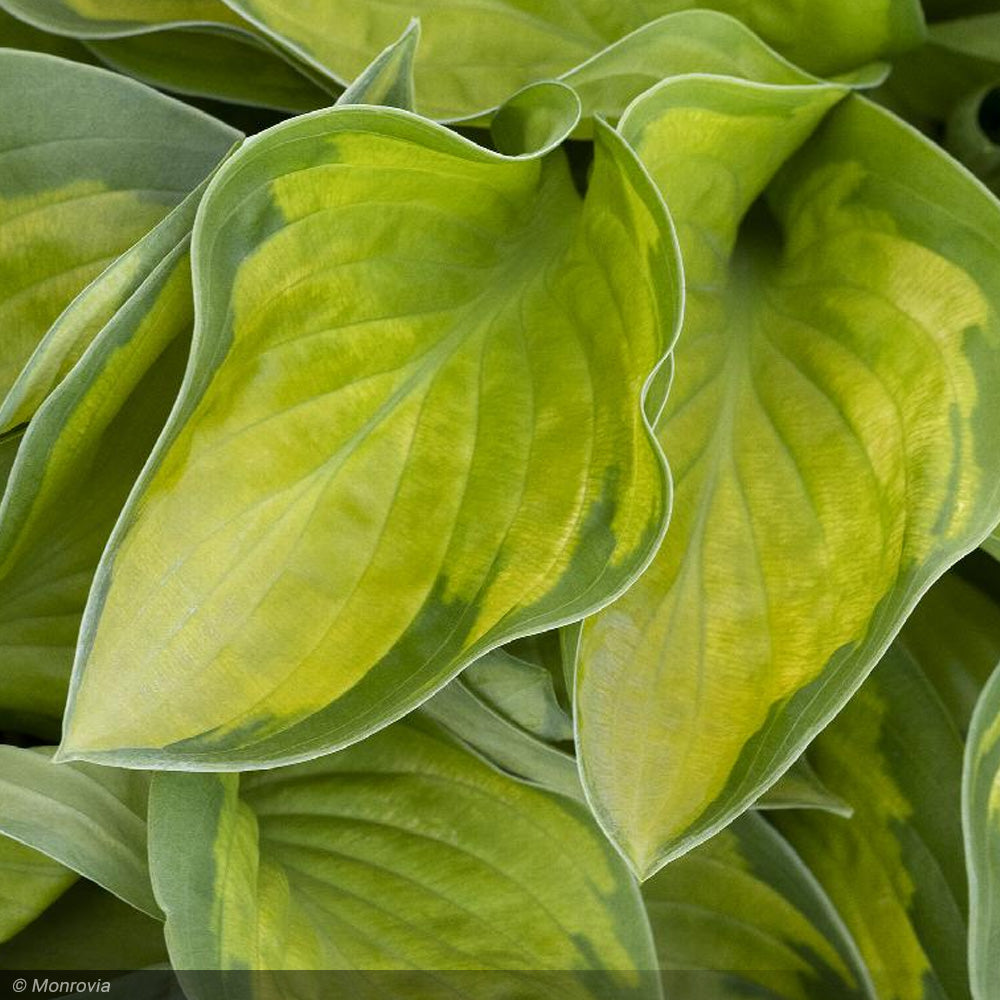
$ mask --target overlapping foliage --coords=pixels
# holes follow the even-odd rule
[[[0,968],[141,969],[168,962],[189,998],[329,995],[311,972],[339,970],[359,997],[772,997],[784,1000],[996,1000],[1000,986],[1000,569],[986,555],[1000,546],[1000,216],[1000,4],[983,2],[651,2],[155,0],[0,0],[0,650]]]

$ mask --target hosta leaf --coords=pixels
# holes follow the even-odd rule
[[[34,920],[77,880],[76,873],[43,854],[0,834],[0,944],[13,937]]]
[[[678,224],[688,288],[685,326],[677,351],[677,378],[658,430],[677,480],[672,527],[652,567],[623,599],[584,626],[577,683],[577,722],[584,780],[601,821],[644,876],[710,835],[762,794],[857,688],[929,584],[987,534],[1000,508],[1000,449],[994,426],[1000,418],[1000,280],[992,262],[1000,251],[1000,208],[985,190],[916,133],[853,94],[827,112],[840,95],[835,87],[775,87],[722,79],[680,77],[636,102],[621,126],[665,193]]]
[[[5,394],[43,335],[65,306],[103,269],[153,227],[210,172],[237,138],[237,133],[196,111],[113,73],[35,53],[0,50],[0,175],[4,181],[0,205],[0,327],[4,332],[4,348],[0,361],[0,394]]]
[[[166,933],[174,966],[181,969],[398,969],[510,971],[511,979],[496,979],[523,997],[657,997],[655,977],[637,970],[655,968],[651,941],[639,894],[629,873],[581,807],[512,782],[433,734],[400,724],[340,753],[294,767],[241,775],[156,774],[150,800],[150,855],[155,890],[166,915]],[[533,985],[532,973],[560,969],[565,975]],[[592,980],[570,972],[603,972]],[[426,995],[439,995],[444,979]]]
[[[551,151],[566,139],[581,119],[581,102],[574,90],[565,84],[554,81],[545,81],[529,85],[509,98],[493,115],[490,128],[494,146],[499,151],[511,156],[540,155]]]
[[[179,28],[147,32],[109,39],[88,41],[88,47],[108,66],[150,84],[183,94],[210,97],[229,102],[296,112],[307,111],[333,104],[331,88],[321,87],[253,35],[238,31]]]
[[[926,594],[907,621],[897,642],[918,661],[948,709],[957,728],[963,734],[967,731],[974,707],[986,682],[1000,659],[1000,607],[978,587],[952,572],[942,577]]]
[[[0,509],[0,641],[5,651],[0,673],[0,724],[53,739],[58,737],[80,623],[94,571],[121,508],[166,419],[179,386],[187,356],[193,319],[187,238],[172,249],[112,317],[67,376],[35,414],[21,442]]]
[[[821,887],[781,836],[761,818],[747,814],[694,851],[665,868],[642,887],[654,934],[666,995],[711,1000],[735,1000],[749,996],[788,1000],[875,1000],[871,984],[854,942]]]
[[[971,992],[975,1000],[989,1000],[1000,993],[1000,964],[996,961],[1000,950],[1000,667],[985,686],[974,713],[965,753],[962,800],[963,823],[969,883],[969,961]]]
[[[411,111],[415,109],[415,94],[413,74],[413,64],[420,37],[419,21],[414,20],[409,23],[399,39],[382,51],[345,90],[336,101],[337,105],[360,104],[389,106]]]
[[[624,143],[604,127],[586,199],[578,196],[562,153],[508,160],[399,110],[343,107],[285,124],[250,142],[220,170],[202,204],[193,251],[200,314],[193,363],[172,421],[115,532],[92,593],[63,747],[67,757],[228,770],[301,759],[356,741],[415,707],[475,658],[506,640],[582,616],[619,594],[643,568],[661,538],[668,502],[667,475],[644,414],[645,384],[672,341],[680,300],[675,242],[661,202]]]
[[[690,73],[702,73],[739,77],[766,83],[794,85],[818,82],[816,78],[795,66],[767,45],[742,22],[726,14],[697,8],[668,14],[639,28],[559,78],[578,93],[586,117],[597,115],[616,121],[628,105],[642,93],[665,79]]]
[[[584,798],[575,758],[563,749],[552,745],[537,733],[519,725],[499,711],[466,682],[462,674],[421,706],[420,713],[436,722],[460,741],[464,746],[501,770],[537,786],[562,794],[582,802]],[[495,651],[486,658],[500,655]]]
[[[417,89],[422,113],[441,118],[466,117],[500,104],[526,84],[563,74],[638,28],[661,16],[694,7],[708,6],[743,18],[750,27],[796,63],[821,74],[846,70],[918,43],[924,30],[917,0],[867,0],[849,5],[831,0],[796,0],[792,4],[770,0],[748,4],[739,0],[715,0],[707,5],[689,0],[651,0],[640,5],[603,3],[599,0],[565,0],[544,4],[523,0],[495,0],[487,5],[468,0],[415,0],[406,4],[335,0],[318,6],[313,0],[227,0],[231,7],[338,82],[345,83],[354,78],[378,52],[400,34],[410,17],[420,17],[423,37],[416,61]]]
[[[119,257],[78,295],[51,326],[21,371],[0,405],[0,428],[5,432],[28,422],[48,396],[63,380],[101,331],[129,301],[149,278],[152,273],[190,234],[197,208],[208,181],[202,183],[145,236]]]
[[[573,741],[572,720],[560,704],[554,685],[553,672],[547,667],[518,657],[500,648],[471,664],[460,676],[461,682],[494,709],[520,727],[548,741]]]
[[[40,29],[85,40],[90,50],[111,67],[153,84],[178,92],[292,111],[309,110],[332,103],[328,81],[317,83],[315,74],[275,48],[221,2],[213,0],[156,0],[139,4],[124,0],[109,3],[90,0],[0,0],[0,6]]]
[[[894,646],[841,714],[820,735],[810,748],[810,759],[824,783],[855,807],[850,820],[805,810],[776,813],[773,820],[819,880],[857,942],[882,1000],[967,999],[968,977],[964,953],[966,894],[960,827],[961,743],[951,720],[917,662]]]
[[[219,0],[144,0],[140,5],[131,0],[0,0],[0,5],[19,18],[43,30],[83,38],[107,38],[129,33],[142,33],[166,26],[171,27],[184,24],[226,24],[246,29],[246,22]]]
[[[776,810],[805,808],[821,810],[848,817],[852,814],[852,807],[843,799],[831,792],[818,776],[804,754],[755,803],[755,808],[762,810]]]
[[[19,49],[46,53],[64,58],[87,63],[97,63],[97,59],[85,46],[76,40],[46,33],[23,22],[5,11],[0,4],[0,47]]]
[[[0,746],[0,833],[33,848],[109,890],[133,906],[155,916],[160,915],[149,884],[146,843],[146,804],[149,782],[146,773],[82,764],[57,765],[50,762],[51,751]]]
[[[167,962],[167,954],[162,922],[146,915],[91,882],[79,880],[41,915],[14,937],[0,946],[0,970],[92,970],[96,971],[142,969]],[[149,990],[150,982],[147,973],[144,1000],[153,1000]],[[122,993],[119,979],[114,986],[114,995],[119,998]]]

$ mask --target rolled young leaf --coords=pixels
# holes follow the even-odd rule
[[[765,996],[774,1000],[876,1000],[874,989],[855,943],[821,886],[782,837],[762,818],[748,813],[692,852],[665,868],[643,885],[643,893],[653,930],[666,995],[704,1000],[736,1000],[749,996]]]
[[[63,309],[91,280],[155,225],[214,169],[239,134],[201,113],[113,73],[36,53],[4,49],[0,54],[0,246],[0,323],[5,345],[0,357],[0,393],[5,395],[40,340]]]
[[[1000,252],[1000,204],[924,138],[863,99],[828,87],[780,87],[694,76],[670,81],[636,101],[620,127],[659,183],[678,222],[688,293],[685,326],[676,354],[677,377],[657,432],[678,479],[672,527],[652,566],[627,595],[584,625],[577,682],[577,723],[583,777],[598,816],[643,877],[706,838],[758,798],[857,689],[929,584],[986,536],[1000,509],[1000,279],[992,262]]]
[[[242,775],[157,773],[154,777],[150,803],[150,855],[155,892],[164,910],[172,965],[179,969],[368,969],[435,970],[429,996],[451,983],[444,970],[480,970],[481,997],[496,983],[527,997],[657,998],[655,963],[649,929],[635,882],[582,807],[504,778],[452,744],[408,724],[399,724],[345,751],[298,766]]]
[[[352,743],[413,709],[475,658],[507,640],[584,616],[620,594],[645,567],[663,534],[669,502],[668,477],[645,414],[663,404],[646,386],[675,336],[681,297],[676,242],[661,200],[629,150],[606,126],[598,132],[596,165],[585,199],[577,193],[563,154],[509,158],[482,149],[429,122],[395,109],[342,107],[294,120],[251,140],[218,172],[200,209],[193,248],[199,318],[193,361],[172,420],[109,545],[86,612],[62,755],[142,766],[232,770],[304,759]]]
[[[757,0],[752,5],[739,0],[655,0],[641,5],[605,3],[601,0],[561,0],[544,4],[513,0],[496,0],[485,6],[472,0],[413,0],[405,4],[373,2],[369,0],[331,0],[319,7],[307,0],[226,0],[232,8],[308,62],[342,84],[352,80],[376,54],[398,36],[411,16],[421,19],[422,39],[415,66],[420,111],[434,118],[453,119],[477,114],[500,104],[528,84],[563,74],[638,28],[660,16],[695,7],[708,7],[743,18],[747,25],[794,62],[822,75],[846,70],[918,44],[923,35],[923,23],[918,0],[865,0],[846,5],[836,0]]]
[[[1000,965],[996,962],[1000,949],[1000,668],[996,668],[976,706],[965,751],[962,790],[962,814],[969,885],[969,930],[968,953],[971,992],[974,1000],[990,1000],[1000,993]]]
[[[855,808],[849,819],[802,810],[775,813],[772,820],[823,886],[858,945],[881,1000],[962,1000],[969,997],[965,952],[967,895],[962,860],[962,838],[960,821],[961,743],[950,717],[916,661],[894,645],[856,695],[810,747],[810,759],[824,783]]]

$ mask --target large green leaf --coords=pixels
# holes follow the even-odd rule
[[[91,882],[79,880],[36,919],[11,939],[0,946],[0,970],[92,970],[97,971],[143,969],[167,962],[167,954],[162,922],[146,915]],[[145,978],[146,992],[142,993],[143,1000],[153,1000],[148,973]],[[122,997],[121,986],[116,982],[113,988],[115,997]]]
[[[745,815],[696,850],[666,867],[642,887],[653,930],[666,996],[704,1000],[736,1000],[750,996],[782,1000],[875,1000],[872,985],[854,942],[824,892],[797,855],[774,829],[758,816]]]
[[[45,855],[0,834],[0,944],[13,937],[42,913],[77,880],[76,873]]]
[[[416,62],[417,89],[422,112],[438,118],[466,117],[500,104],[528,83],[563,74],[659,16],[695,7],[708,7],[743,18],[750,27],[792,60],[816,73],[844,71],[920,42],[923,26],[918,0],[865,0],[848,5],[836,0],[759,0],[751,5],[739,0],[647,0],[641,4],[607,3],[602,0],[560,0],[543,4],[537,0],[412,0],[408,3],[336,0],[321,5],[312,0],[227,0],[231,7],[338,82],[345,83],[354,78],[379,51],[399,35],[410,17],[420,17],[424,36]]]
[[[113,73],[35,53],[0,50],[0,175],[5,179],[0,204],[0,326],[5,340],[0,363],[0,395],[5,394],[47,329],[78,292],[157,223],[210,173],[239,135],[205,115]]]
[[[774,814],[774,821],[824,887],[859,946],[881,1000],[961,1000],[970,997],[965,952],[967,895],[963,868],[960,805],[962,746],[955,726],[917,662],[896,646],[892,648],[841,714],[819,736],[810,748],[810,758],[823,781],[855,808],[850,820],[804,810]]]
[[[0,509],[0,641],[5,651],[0,673],[0,723],[47,738],[58,738],[81,619],[96,566],[126,497],[164,424],[180,383],[187,356],[193,319],[187,238],[183,238],[152,271],[108,322],[71,371],[35,414],[20,444]]]
[[[150,855],[154,887],[164,913],[172,963],[179,969],[377,969],[506,971],[513,975],[473,978],[468,992],[456,982],[457,995],[540,997],[656,997],[655,962],[648,925],[635,882],[582,807],[502,777],[441,737],[401,723],[347,750],[295,767],[238,775],[158,773],[154,778],[150,802]],[[449,979],[427,982],[421,995],[440,996]]]
[[[970,895],[968,953],[972,996],[977,1000],[990,1000],[1000,994],[1000,963],[996,960],[1000,952],[1000,668],[997,668],[984,689],[973,716],[964,760],[962,807]]]
[[[42,853],[109,890],[133,906],[157,917],[159,913],[149,881],[146,844],[146,805],[149,782],[146,773],[82,764],[55,765],[50,759],[52,751],[0,746],[0,833]]]
[[[980,186],[916,133],[863,99],[829,86],[779,87],[718,78],[678,78],[638,100],[620,127],[657,180],[678,223],[688,290],[685,325],[676,353],[677,377],[658,432],[677,479],[672,527],[651,568],[623,599],[584,625],[577,682],[577,722],[584,779],[601,822],[644,876],[707,837],[758,798],[859,686],[930,582],[986,535],[1000,508],[1000,317],[1000,206]]]
[[[505,158],[400,110],[343,107],[288,122],[249,142],[217,173],[200,211],[193,248],[199,316],[193,363],[171,422],[112,539],[94,588],[81,642],[63,751],[69,757],[156,766],[237,769],[302,759],[353,742],[416,707],[474,659],[506,640],[585,615],[622,592],[647,563],[664,532],[669,479],[645,415],[660,408],[664,381],[645,389],[674,336],[681,296],[674,234],[657,193],[625,144],[605,126],[598,133],[593,177],[584,200],[577,192],[562,154]]]

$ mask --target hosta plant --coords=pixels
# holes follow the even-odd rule
[[[788,1000],[999,1000],[1000,972],[1000,565],[1000,284],[1000,2],[737,3],[303,0],[0,0],[0,965],[34,992],[72,991],[85,971],[115,970],[118,995],[182,997],[769,998]]]

